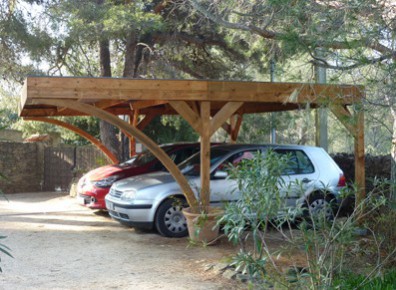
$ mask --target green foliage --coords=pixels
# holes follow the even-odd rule
[[[169,116],[167,117],[157,117],[153,119],[150,124],[142,131],[159,144],[171,143],[184,141],[187,142],[193,142],[198,140],[198,135],[185,120],[177,116],[173,117]]]
[[[396,284],[396,269],[385,272],[382,276],[371,278],[373,279],[367,279],[367,276],[363,275],[357,275],[354,273],[348,273],[350,274],[345,273],[336,278],[334,282],[334,289],[349,289],[370,290],[374,289],[389,290],[393,290]]]
[[[240,244],[240,252],[233,258],[233,264],[236,268],[249,276],[255,288],[268,280],[279,288],[292,289],[329,289],[336,286],[343,290],[348,283],[340,278],[351,268],[366,273],[365,282],[380,285],[374,278],[395,254],[396,250],[394,242],[384,258],[381,246],[383,241],[377,231],[372,231],[372,240],[376,246],[377,257],[369,257],[375,264],[365,262],[359,259],[367,253],[370,238],[366,238],[364,244],[360,243],[360,238],[356,233],[360,231],[364,221],[371,215],[383,207],[387,202],[383,195],[385,188],[390,188],[384,182],[376,183],[376,187],[361,204],[357,205],[354,211],[348,217],[341,217],[340,212],[336,212],[333,219],[329,219],[326,214],[328,207],[318,212],[306,210],[304,204],[296,207],[286,208],[284,196],[287,197],[291,187],[286,187],[281,177],[282,172],[289,162],[288,157],[280,158],[272,151],[264,157],[259,154],[254,159],[243,161],[239,166],[230,168],[230,178],[235,178],[242,197],[237,202],[227,205],[224,216],[220,219],[219,224],[223,225],[223,229],[229,240]],[[280,268],[276,261],[276,257],[284,256],[289,258],[301,251],[305,257],[305,262],[291,259],[289,271]],[[274,250],[268,245],[267,241],[273,230],[279,233],[283,239],[282,246]],[[354,189],[345,188],[342,196],[355,194]],[[388,212],[386,216],[390,221],[388,226],[394,228],[395,221]],[[305,217],[296,227],[296,217]]]

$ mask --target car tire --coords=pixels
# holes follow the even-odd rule
[[[163,202],[159,207],[156,214],[155,221],[155,225],[157,230],[162,236],[169,237],[174,237],[174,238],[186,236],[188,233],[186,220],[182,212],[182,208],[187,206],[185,199],[177,198],[169,198]]]
[[[315,193],[310,196],[309,197],[304,206],[306,209],[304,212],[304,217],[309,219],[312,218],[312,215],[324,215],[326,219],[326,220],[330,221],[334,219],[334,212],[333,203],[334,197],[321,193]]]

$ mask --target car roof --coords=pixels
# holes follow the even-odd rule
[[[313,148],[317,148],[317,147],[301,145],[291,145],[271,144],[222,144],[220,145],[216,145],[215,148],[218,149],[229,151],[234,151],[240,149],[256,149],[260,148],[285,149],[294,149]]]

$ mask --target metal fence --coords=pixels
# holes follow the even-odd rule
[[[57,190],[62,191],[69,190],[71,183],[79,178],[86,172],[92,169],[109,163],[109,162],[102,152],[91,146],[77,147],[70,147],[62,146],[60,147],[47,147],[44,151],[44,178],[43,191],[50,191]]]

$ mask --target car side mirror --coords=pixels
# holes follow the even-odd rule
[[[228,173],[225,171],[222,170],[218,170],[214,173],[213,178],[216,179],[226,179],[228,177]]]

